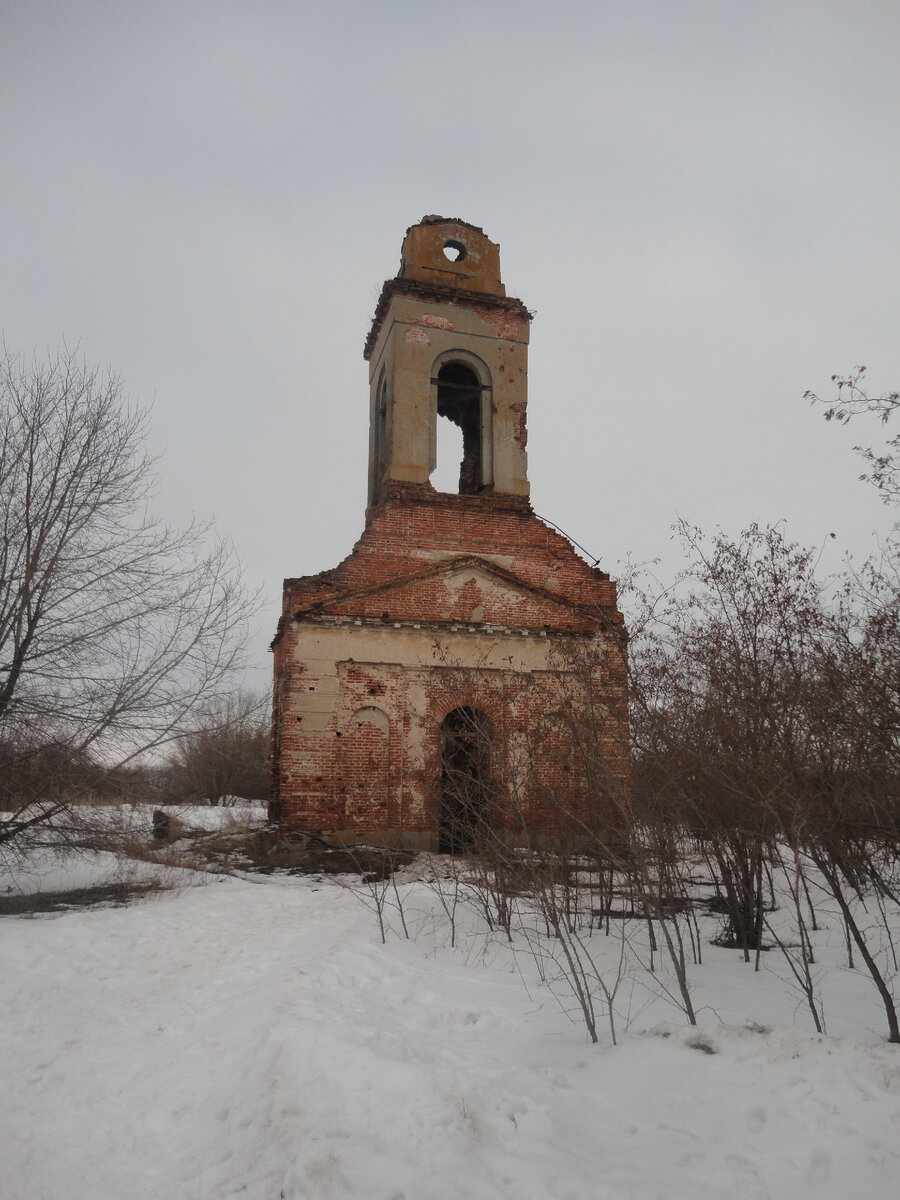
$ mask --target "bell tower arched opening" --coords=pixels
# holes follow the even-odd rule
[[[444,352],[433,363],[431,373],[432,450],[430,479],[436,490],[474,496],[494,486],[493,421],[493,388],[490,370],[482,360],[468,351],[456,349]],[[455,452],[455,471],[443,458]]]
[[[462,434],[462,457],[459,469],[458,491],[460,495],[476,494],[485,487],[484,436],[482,384],[472,367],[461,361],[450,361],[441,366],[432,382],[436,389],[436,410],[438,419],[444,418],[459,428]]]

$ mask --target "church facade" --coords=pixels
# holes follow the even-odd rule
[[[530,508],[527,472],[527,361],[531,316],[521,301],[507,296],[500,275],[499,248],[479,228],[457,220],[428,216],[406,233],[398,276],[385,282],[365,348],[370,380],[368,504],[364,531],[350,555],[337,568],[312,576],[286,579],[274,653],[271,815],[285,835],[316,834],[337,842],[373,839],[438,850],[459,850],[475,845],[484,830],[502,830],[522,838],[554,831],[564,814],[578,824],[592,802],[591,788],[627,786],[626,638],[613,580],[584,561],[565,538],[538,518]],[[586,688],[600,723],[595,738],[603,771],[578,770],[572,731],[572,695]],[[462,433],[458,490],[438,492],[433,485],[440,421],[449,421]]]

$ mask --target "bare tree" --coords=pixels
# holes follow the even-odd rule
[[[181,531],[166,525],[147,507],[155,485],[154,462],[144,449],[148,414],[127,402],[119,378],[86,366],[67,350],[48,362],[28,362],[6,351],[0,366],[0,741],[7,766],[0,823],[0,843],[48,820],[81,791],[78,781],[56,773],[48,787],[39,770],[48,743],[111,766],[131,762],[183,732],[201,703],[234,689],[243,666],[244,637],[253,602],[246,596],[233,550],[206,525],[193,523]]]

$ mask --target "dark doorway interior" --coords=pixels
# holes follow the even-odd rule
[[[479,840],[485,828],[488,817],[490,758],[490,733],[487,717],[473,707],[459,707],[448,714],[441,727],[441,794],[439,832],[439,850],[443,853],[460,853],[471,849]]]

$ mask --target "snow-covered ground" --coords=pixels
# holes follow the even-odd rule
[[[119,853],[101,849],[72,852],[70,845],[74,834],[41,837],[42,844],[21,855],[9,853],[0,856],[0,896],[55,892],[117,884],[138,886],[154,882],[166,887],[194,886],[200,878],[195,873],[167,863],[136,858],[121,850],[130,842],[160,851],[151,838],[154,807],[145,805],[111,805],[75,811],[78,823],[74,833],[83,836],[86,830],[92,831],[99,846],[107,839],[120,845]],[[161,810],[175,819],[189,832],[215,831],[225,828],[247,828],[264,821],[264,807],[164,806]],[[157,853],[157,858],[178,860],[177,844],[170,855]]]
[[[692,1029],[662,992],[665,980],[630,966],[620,988],[617,1047],[601,1021],[599,1046],[589,1044],[563,987],[553,996],[522,939],[513,948],[485,932],[472,909],[461,909],[456,948],[450,948],[449,924],[433,891],[416,880],[399,886],[411,938],[403,937],[396,910],[383,946],[372,914],[343,880],[280,876],[206,877],[132,906],[0,920],[0,1195],[5,1200],[300,1200],[678,1200],[790,1198],[893,1200],[900,1194],[900,1048],[882,1043],[884,1019],[871,983],[843,965],[837,924],[816,934],[828,1037],[817,1036],[776,952],[765,953],[760,973],[737,952],[704,945],[704,963],[690,971],[702,1028]],[[608,970],[617,959],[618,939],[594,937]]]

